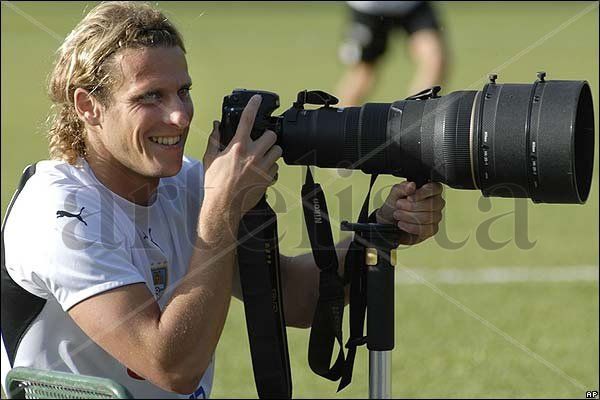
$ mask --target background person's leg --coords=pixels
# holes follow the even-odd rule
[[[351,10],[351,23],[345,40],[340,47],[339,52],[340,60],[347,65],[347,69],[337,85],[335,93],[340,100],[340,106],[360,106],[371,91],[376,82],[377,68],[377,62],[386,50],[389,30],[389,22],[386,18]]]
[[[409,38],[409,52],[412,60],[415,64],[415,73],[411,82],[407,95],[412,95],[420,91],[435,85],[441,85],[444,78],[446,65],[446,54],[443,41],[438,31],[430,29],[416,31]]]
[[[363,100],[371,90],[375,82],[376,66],[375,64],[362,61],[349,67],[340,81],[336,90],[336,94],[340,101],[340,106],[345,107],[361,105]]]
[[[428,2],[423,2],[407,15],[400,18],[397,22],[408,34],[408,51],[412,61],[415,66],[415,71],[409,87],[407,95],[409,96],[435,85],[441,85],[446,76],[447,64],[447,54],[445,42],[434,7]]]

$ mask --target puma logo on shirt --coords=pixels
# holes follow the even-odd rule
[[[76,218],[87,226],[87,224],[83,218],[81,217],[82,211],[86,208],[84,207],[83,206],[78,214],[73,214],[69,212],[63,210],[59,210],[56,212],[57,218],[65,217]]]

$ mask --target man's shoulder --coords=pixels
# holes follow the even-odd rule
[[[19,200],[23,197],[43,195],[45,199],[55,196],[67,196],[73,193],[84,192],[91,190],[98,190],[98,183],[91,174],[89,168],[82,164],[78,164],[72,165],[65,162],[53,160],[45,160],[35,163],[35,172],[28,180],[22,192],[19,196]],[[42,201],[42,198],[37,199]]]
[[[36,163],[35,172],[28,180],[15,200],[11,214],[22,214],[26,209],[25,215],[34,215],[38,218],[50,211],[54,219],[81,213],[80,203],[84,203],[87,210],[100,208],[105,190],[99,182],[93,178],[88,168],[81,165],[71,165],[64,162],[47,160]]]
[[[114,215],[118,211],[112,205],[106,193],[106,189],[91,175],[89,169],[84,166],[76,165],[70,165],[64,162],[46,160],[36,163],[35,172],[28,180],[22,189],[6,217],[5,241],[9,235],[19,239],[27,238],[53,242],[52,237],[64,240],[64,227],[72,228],[74,235],[95,241],[100,240],[106,235],[107,223],[111,222],[110,230],[112,236],[120,230],[119,226],[124,219]],[[106,217],[107,212],[111,212],[113,216],[110,220]]]
[[[58,276],[63,273],[67,274],[76,267],[80,274],[86,259],[94,260],[97,256],[111,254],[128,243],[127,219],[122,217],[108,201],[102,200],[105,195],[84,168],[54,161],[41,161],[36,164],[35,173],[27,180],[6,216],[3,234],[6,267],[14,280],[33,293],[43,295],[43,286],[39,281],[40,277]]]

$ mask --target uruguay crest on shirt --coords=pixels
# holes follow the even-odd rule
[[[168,265],[166,261],[156,263],[152,263],[151,266],[152,278],[154,286],[155,294],[157,299],[161,297],[163,293],[167,286],[168,276]]]

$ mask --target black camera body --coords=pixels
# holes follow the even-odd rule
[[[251,139],[256,140],[266,130],[278,131],[277,123],[280,119],[271,117],[271,115],[280,105],[279,96],[275,93],[267,91],[239,89],[235,89],[231,94],[224,97],[222,108],[222,118],[220,128],[220,141],[222,148],[226,147],[234,136],[243,110],[253,96],[257,94],[262,96],[262,101],[256,115],[255,122],[251,134]]]

